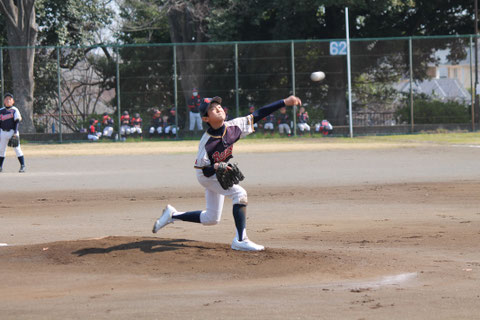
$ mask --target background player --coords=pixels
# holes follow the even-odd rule
[[[4,96],[4,102],[5,108],[0,109],[0,173],[3,169],[3,164],[5,157],[6,153],[6,149],[8,142],[13,135],[17,136],[19,141],[18,146],[14,148],[17,157],[20,163],[20,167],[19,172],[21,173],[25,172],[26,169],[24,161],[24,156],[20,146],[20,140],[18,128],[19,127],[19,123],[22,119],[21,115],[19,111],[14,105],[14,96],[10,93],[6,93]]]
[[[107,112],[106,111],[103,115],[102,121],[103,129],[103,137],[113,138],[112,137],[114,129],[113,128],[114,124],[114,120],[109,116]]]
[[[203,121],[207,123],[209,128],[203,135],[200,141],[197,157],[194,166],[199,183],[205,188],[206,210],[179,212],[172,205],[167,205],[160,218],[156,220],[152,231],[155,233],[166,225],[178,220],[199,223],[206,225],[214,225],[220,223],[225,195],[233,200],[233,213],[236,229],[236,235],[231,245],[232,249],[244,251],[257,251],[264,250],[264,247],[249,240],[246,233],[246,220],[247,192],[240,185],[236,184],[226,190],[222,188],[216,177],[216,172],[221,162],[228,162],[232,157],[234,143],[254,131],[253,125],[269,114],[285,106],[301,105],[301,100],[294,95],[261,108],[248,116],[236,118],[230,121],[225,122],[225,113],[221,105],[222,99],[218,97],[204,99],[200,107],[200,112]]]
[[[203,130],[201,117],[199,113],[199,107],[202,101],[202,99],[198,92],[198,89],[194,88],[192,91],[192,95],[190,99],[188,100],[189,116],[189,130],[194,132],[195,126],[197,126],[199,130]]]
[[[281,135],[285,132],[289,137],[291,135],[291,131],[290,124],[289,125],[290,120],[289,116],[286,111],[286,108],[282,107],[284,108],[280,108],[280,114],[278,118],[278,126],[279,132]]]
[[[171,114],[165,118],[167,119],[164,119],[164,122],[167,121],[164,124],[165,128],[165,134],[168,135],[176,136],[178,129],[176,125],[175,126],[176,111],[175,107],[172,107],[169,112]]]
[[[94,141],[98,141],[102,134],[101,132],[97,132],[96,129],[96,125],[98,124],[98,120],[94,119],[91,119],[89,122],[88,135],[88,140]]]
[[[161,111],[157,109],[155,109],[151,120],[151,125],[149,129],[149,136],[151,139],[156,132],[159,136],[163,133],[163,124],[161,116]]]
[[[322,123],[317,123],[315,126],[315,131],[321,133],[325,136],[326,136],[333,133],[333,127],[329,121],[325,119],[320,122]]]
[[[275,116],[272,112],[272,114],[270,114],[263,120],[265,121],[263,126],[265,134],[270,133],[270,135],[273,135],[274,133],[274,126],[275,120]]]
[[[131,134],[138,135],[142,138],[142,125],[143,121],[139,113],[135,113],[134,117],[131,120]]]
[[[310,132],[310,127],[308,124],[308,122],[309,118],[308,113],[303,106],[299,108],[298,119],[298,121],[297,126],[300,132],[300,134],[303,134],[305,131]]]
[[[128,111],[124,111],[120,119],[120,135],[122,140],[124,141],[126,140],[126,136],[130,135],[131,131],[130,124],[130,117]]]

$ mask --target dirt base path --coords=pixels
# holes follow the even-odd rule
[[[151,226],[167,202],[182,210],[202,209],[204,205],[203,191],[192,177],[191,154],[124,156],[35,157],[30,159],[29,172],[23,175],[7,169],[0,177],[0,242],[8,245],[0,247],[0,307],[2,319],[252,319],[477,319],[480,312],[480,196],[480,169],[476,164],[480,150],[471,148],[435,147],[415,148],[239,154],[236,158],[245,170],[249,200],[247,229],[251,239],[266,246],[266,251],[257,253],[236,252],[229,248],[234,232],[230,201],[226,200],[221,224],[212,227],[176,222],[153,236]]]

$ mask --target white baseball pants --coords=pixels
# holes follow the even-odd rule
[[[311,128],[310,127],[307,123],[298,123],[297,125],[300,131],[302,132],[306,131],[310,131]]]
[[[8,142],[13,135],[14,134],[14,130],[5,131],[0,129],[0,155],[1,157],[5,157],[6,153],[6,149],[8,144]],[[17,157],[19,157],[23,156],[23,152],[22,151],[19,143],[18,147],[14,148]],[[20,140],[20,135],[19,138]]]
[[[282,123],[278,125],[280,135],[281,134],[285,133],[284,132],[288,134],[291,134],[291,130],[289,125],[284,123]]]
[[[274,124],[270,122],[264,124],[264,129],[267,130],[274,130]]]
[[[104,128],[103,132],[103,136],[110,137],[112,136],[113,132],[113,127],[109,126],[108,126]]]
[[[164,129],[160,126],[156,128],[152,126],[151,128],[150,126],[149,132],[150,134],[154,134],[155,132],[155,131],[159,134],[161,134],[163,130]]]
[[[189,120],[189,125],[190,123],[189,130],[192,131],[193,131],[196,124],[199,130],[203,130],[202,126],[202,122],[201,117],[199,113],[195,113],[190,111]]]
[[[225,196],[229,197],[232,201],[233,204],[243,204],[247,205],[248,202],[246,190],[239,185],[238,184],[226,190],[223,189],[219,183],[215,175],[209,177],[205,177],[201,169],[196,169],[197,178],[200,184],[205,188],[206,210],[201,212],[200,221],[203,225],[214,225],[220,223]]]

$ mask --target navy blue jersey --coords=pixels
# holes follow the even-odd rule
[[[158,127],[163,126],[163,121],[161,117],[153,117],[151,121],[151,125],[154,127]]]
[[[289,124],[290,120],[289,121],[289,117],[285,112],[283,115],[281,112],[278,118],[279,119],[278,122],[280,124]]]
[[[275,121],[275,115],[273,114],[272,114],[268,115],[268,116],[263,119],[265,119],[265,123],[274,123]]]
[[[198,96],[191,96],[191,97],[188,102],[188,107],[192,113],[197,113],[199,112],[199,107],[201,103],[203,100],[200,95],[196,95]]]
[[[18,130],[18,124],[22,119],[22,118],[19,111],[16,107],[12,106],[13,107],[0,109],[0,128],[4,131],[14,130],[16,133]]]
[[[253,123],[253,115],[248,115],[248,116],[236,118],[225,122],[224,126],[216,130],[210,129],[205,132],[200,141],[198,152],[194,167],[198,169],[211,168],[215,163],[226,162],[233,157],[233,144],[240,139],[253,132],[254,132]],[[213,170],[204,171],[205,176],[210,176],[214,174]]]
[[[307,123],[307,122],[309,119],[308,113],[306,112],[299,114],[298,118],[298,122],[301,123]]]
[[[250,115],[233,119],[225,122],[221,128],[215,129],[210,128],[205,132],[200,141],[198,152],[194,167],[197,169],[201,169],[207,178],[215,174],[214,163],[227,162],[233,157],[233,144],[240,139],[254,132],[254,124],[280,108],[285,106],[284,100],[280,100],[263,107],[255,111]]]

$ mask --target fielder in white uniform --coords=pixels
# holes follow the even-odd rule
[[[0,109],[0,173],[3,169],[3,163],[5,158],[8,142],[13,135],[16,135],[19,139],[19,130],[18,132],[19,123],[22,119],[21,115],[18,109],[14,105],[14,96],[10,93],[6,93],[4,96],[4,102],[5,108]],[[19,172],[21,173],[25,172],[26,167],[24,161],[24,156],[19,143],[18,146],[14,148],[17,157],[20,163],[20,168]]]
[[[248,239],[246,231],[246,208],[248,203],[247,194],[244,188],[237,184],[226,190],[221,187],[215,174],[220,162],[228,162],[233,156],[233,144],[254,131],[254,124],[280,108],[286,106],[301,105],[301,100],[294,95],[261,108],[248,116],[236,118],[225,122],[225,113],[221,105],[222,99],[218,97],[204,99],[199,108],[202,120],[208,124],[209,128],[201,138],[195,163],[196,175],[199,182],[205,189],[206,210],[183,212],[177,211],[172,205],[167,205],[160,218],[156,220],[152,230],[154,234],[166,225],[178,220],[199,223],[206,225],[214,225],[220,223],[225,195],[233,200],[233,213],[236,229],[236,235],[231,245],[232,249],[244,251],[257,251],[264,250],[264,246],[258,245]]]

